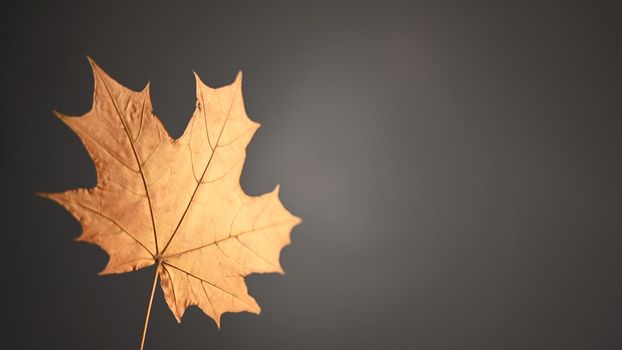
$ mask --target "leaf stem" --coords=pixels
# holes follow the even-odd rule
[[[142,337],[139,349],[143,350],[146,337],[152,304],[154,296],[158,278],[158,271],[161,264],[159,260],[156,266],[155,270],[151,292],[150,296],[147,310],[143,328]]]

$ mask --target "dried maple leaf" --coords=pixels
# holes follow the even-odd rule
[[[110,255],[109,262],[101,274],[124,273],[156,264],[156,269],[143,336],[143,341],[156,282],[160,278],[166,301],[179,323],[188,305],[196,305],[220,326],[221,315],[226,312],[260,312],[260,307],[249,294],[243,277],[251,273],[283,272],[279,262],[280,250],[290,242],[290,231],[301,221],[283,207],[278,197],[278,186],[270,193],[256,197],[245,195],[239,181],[246,154],[245,150],[259,124],[250,120],[246,114],[241,93],[241,72],[231,85],[216,89],[206,86],[196,74],[196,109],[183,135],[177,140],[172,139],[152,111],[148,85],[138,93],[118,84],[89,58],[93,70],[95,84],[92,110],[79,118],[57,114],[81,139],[95,164],[98,178],[96,187],[44,195],[61,204],[80,221],[83,231],[78,240],[97,244]]]

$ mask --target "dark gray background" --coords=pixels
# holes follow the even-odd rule
[[[174,138],[180,135],[194,108],[193,68],[210,85],[230,84],[239,68],[245,72],[244,91],[249,116],[263,124],[250,146],[242,183],[249,193],[260,194],[281,183],[284,204],[305,221],[293,232],[293,244],[281,253],[287,276],[263,275],[248,277],[249,289],[263,307],[262,315],[226,314],[221,331],[195,307],[177,325],[158,286],[146,349],[622,349],[622,197],[621,178],[622,7],[614,3],[489,2],[455,1],[317,3],[204,1],[191,3],[81,2],[72,3],[22,4],[20,8],[2,6],[2,92],[1,117],[2,235],[0,266],[2,292],[0,340],[1,349],[137,349],[153,270],[113,276],[97,277],[108,258],[98,247],[73,242],[81,227],[59,206],[33,195],[33,191],[57,191],[95,185],[95,169],[77,137],[50,113],[54,109],[70,114],[84,114],[91,105],[92,79],[86,53],[123,84],[138,90],[150,79],[155,110]]]

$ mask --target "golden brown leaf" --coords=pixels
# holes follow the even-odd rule
[[[117,83],[90,59],[95,83],[92,109],[82,117],[73,117],[57,114],[81,139],[95,163],[98,179],[96,187],[44,195],[61,204],[79,220],[83,228],[80,240],[99,245],[110,255],[109,262],[101,274],[123,273],[156,264],[166,301],[179,322],[188,306],[196,305],[219,324],[222,313],[244,311],[259,313],[260,307],[249,294],[243,277],[251,273],[283,272],[279,260],[280,250],[290,242],[290,231],[301,221],[283,207],[278,197],[278,186],[270,193],[257,197],[245,195],[239,181],[246,154],[246,148],[259,124],[250,120],[245,111],[241,91],[241,73],[231,85],[215,89],[207,86],[196,76],[196,109],[183,135],[177,140],[172,139],[152,111],[148,84],[143,91],[135,92]]]

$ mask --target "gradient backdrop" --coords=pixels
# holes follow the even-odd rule
[[[146,349],[622,349],[622,69],[622,8],[615,2],[437,2],[271,2],[87,1],[32,4],[23,1],[17,8],[2,4],[1,127],[2,238],[0,258],[1,308],[0,349],[137,349],[152,276],[151,269],[122,275],[98,277],[108,258],[98,247],[72,241],[81,232],[78,223],[61,207],[32,194],[36,191],[58,191],[95,185],[94,166],[77,137],[50,113],[54,108],[69,114],[82,114],[91,107],[92,79],[86,53],[121,83],[138,90],[151,80],[154,108],[173,137],[179,137],[194,108],[193,68],[213,87],[230,83],[239,69],[245,72],[244,91],[249,116],[263,124],[249,147],[242,183],[250,194],[264,193],[280,182],[284,204],[305,221],[293,233],[293,243],[281,253],[287,275],[256,275],[248,278],[249,289],[263,307],[262,315],[225,314],[222,331],[196,308],[190,309],[178,326],[157,288]]]

